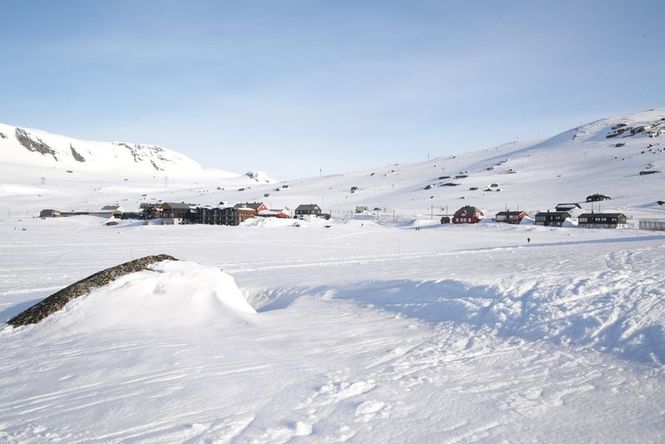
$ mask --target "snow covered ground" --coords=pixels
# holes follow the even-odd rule
[[[0,152],[0,323],[6,321],[58,289],[107,267],[150,254],[170,254],[183,261],[124,277],[77,300],[41,324],[0,330],[0,442],[397,442],[663,442],[665,430],[665,233],[638,231],[635,224],[640,217],[665,217],[665,151],[665,110],[651,110],[632,115],[600,120],[539,142],[516,142],[468,154],[334,175],[272,183],[263,173],[234,176],[196,168],[196,174],[116,168],[113,173],[79,167],[74,156],[64,165],[32,161],[29,156],[45,156],[16,146],[11,128],[3,127],[6,150]],[[104,227],[102,218],[83,216],[42,220],[34,217],[42,208],[95,211],[116,202],[128,210],[158,200],[210,204],[264,201],[272,209],[314,202],[333,215],[333,221],[253,220],[241,226],[143,226],[139,221]],[[534,211],[551,209],[559,202],[582,202],[593,192],[613,196],[593,208],[626,212],[630,228],[613,230],[479,224],[471,226],[440,225],[437,218],[464,205],[477,205],[489,216],[507,207]],[[34,131],[59,157],[86,144]],[[378,211],[354,216],[357,205]]]
[[[17,163],[11,155],[13,146],[22,156],[33,155],[41,161],[42,154],[27,151],[8,139],[0,139],[0,216],[31,216],[46,208],[83,211],[97,211],[104,205],[119,204],[129,211],[136,210],[141,202],[172,201],[211,205],[259,201],[265,202],[271,208],[289,208],[292,212],[299,204],[316,203],[337,218],[348,218],[359,205],[379,209],[380,216],[385,218],[450,213],[465,205],[479,206],[489,217],[506,208],[527,210],[532,213],[553,209],[558,202],[580,202],[585,211],[599,210],[624,212],[635,221],[642,217],[665,217],[665,207],[656,203],[665,200],[665,135],[650,138],[647,132],[665,126],[665,108],[602,120],[569,130],[541,142],[525,141],[509,143],[474,152],[430,159],[422,162],[379,166],[373,169],[309,178],[291,179],[275,184],[262,172],[233,177],[210,170],[184,168],[166,171],[142,170],[140,174],[128,166],[107,173],[78,167],[56,167],[39,163]],[[607,194],[612,200],[593,204],[585,203],[585,197],[595,193]],[[609,138],[617,125],[627,125],[620,128],[652,128],[633,134],[629,130]],[[639,175],[643,171],[654,171],[653,175]],[[279,177],[279,172],[269,172],[272,176]]]
[[[665,234],[623,230],[589,230],[484,224],[472,226],[382,226],[368,221],[294,226],[101,226],[101,218],[81,217],[45,220],[11,217],[0,220],[0,253],[0,321],[4,321],[58,289],[103,268],[147,254],[166,253],[189,262],[132,275],[79,300],[44,323],[16,329],[6,328],[0,333],[0,442],[339,442],[349,440],[357,442],[659,442],[665,435],[665,302]],[[243,308],[241,293],[257,312]],[[170,310],[155,307],[161,300]]]

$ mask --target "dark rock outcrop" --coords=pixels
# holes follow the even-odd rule
[[[130,144],[123,142],[114,142],[115,145],[123,147],[129,150],[135,162],[140,163],[147,159],[149,160],[155,170],[159,171],[163,171],[156,162],[156,160],[163,162],[171,162],[173,161],[164,155],[164,149],[156,145]]]
[[[70,146],[70,147],[72,155],[76,161],[81,162],[85,162],[85,158],[78,152],[75,149],[71,143]]]
[[[47,317],[63,308],[70,301],[88,293],[91,289],[103,286],[120,277],[128,274],[144,270],[149,266],[155,263],[167,260],[178,260],[171,256],[162,254],[158,255],[148,256],[127,262],[104,270],[94,274],[66,287],[27,309],[8,321],[9,324],[15,327],[39,322]]]
[[[56,152],[49,146],[40,139],[36,137],[33,137],[24,130],[20,128],[16,128],[15,133],[16,138],[22,146],[29,150],[33,152],[37,152],[43,155],[52,155],[56,161],[58,160],[56,156]]]

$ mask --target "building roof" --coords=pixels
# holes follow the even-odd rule
[[[579,218],[583,218],[602,217],[622,217],[620,216],[626,217],[626,215],[622,213],[584,213],[579,216]]]
[[[457,217],[465,217],[477,215],[483,215],[483,213],[479,208],[472,206],[464,206],[455,212],[454,216]]]
[[[508,210],[504,211],[501,211],[497,213],[496,212],[496,216],[518,216],[522,214],[526,214],[526,212],[524,211],[517,210],[513,211]]]
[[[536,218],[537,217],[545,215],[551,215],[560,216],[571,217],[570,213],[566,211],[541,211],[536,214]]]
[[[117,211],[122,210],[121,206],[119,205],[106,205],[101,208],[101,211]]]
[[[284,210],[278,209],[270,209],[268,210],[264,210],[258,213],[259,216],[275,216],[279,214],[287,214]]]
[[[163,206],[167,206],[173,209],[190,209],[195,205],[187,203],[181,202],[178,203],[174,202],[165,202],[161,204],[162,208]]]
[[[250,209],[257,210],[262,206],[264,206],[264,202],[256,202],[248,203],[250,202],[246,202],[244,203],[239,203],[234,205],[234,208],[246,208]]]
[[[301,211],[307,211],[320,210],[320,207],[316,204],[300,204],[295,210],[296,212]]]
[[[570,209],[577,208],[581,209],[581,208],[580,204],[573,202],[567,203],[563,202],[565,203],[558,203],[555,208]]]

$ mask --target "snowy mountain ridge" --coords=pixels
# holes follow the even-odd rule
[[[0,163],[16,164],[40,167],[53,167],[79,171],[110,172],[118,172],[145,175],[163,174],[192,175],[200,173],[203,169],[201,165],[183,154],[154,144],[129,143],[117,141],[111,142],[101,142],[80,140],[39,130],[0,124]],[[217,176],[238,176],[240,175],[216,169]]]

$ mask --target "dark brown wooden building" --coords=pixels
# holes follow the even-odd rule
[[[235,205],[234,204],[234,208],[240,208],[253,209],[258,215],[258,213],[269,209],[267,205],[265,203],[261,202],[246,202],[244,203],[239,203]]]
[[[624,228],[627,222],[627,218],[625,214],[621,213],[584,213],[579,216],[578,221],[578,226],[581,228]]]
[[[161,209],[161,204],[155,203],[150,203],[144,202],[139,205],[139,209],[141,214],[141,218],[148,220],[155,219],[161,217],[162,210]]]
[[[165,202],[160,205],[162,215],[161,216],[166,219],[172,219],[174,224],[186,224],[195,223],[196,214],[195,210],[196,206],[192,204],[182,202],[178,203],[172,202]]]
[[[597,194],[590,195],[586,197],[586,202],[594,202],[607,200],[611,200],[611,197],[604,195],[596,193]]]
[[[513,224],[520,224],[523,218],[527,216],[527,212],[523,211],[518,211],[520,210],[514,211],[507,210],[498,212],[495,216],[495,221],[498,222]]]
[[[60,217],[61,215],[61,211],[56,209],[44,209],[40,211],[40,213],[39,217],[43,219],[56,217]]]
[[[320,207],[316,204],[301,204],[295,209],[294,213],[296,218],[302,219],[303,217],[312,215],[317,216],[321,215],[322,212]]]
[[[580,204],[573,202],[569,203],[558,203],[555,208],[556,211],[566,211],[568,212],[577,210],[581,210],[582,208]]]
[[[564,211],[556,211],[552,212],[549,211],[545,212],[540,212],[536,214],[535,219],[535,225],[561,227],[567,218],[571,218],[571,213]]]

